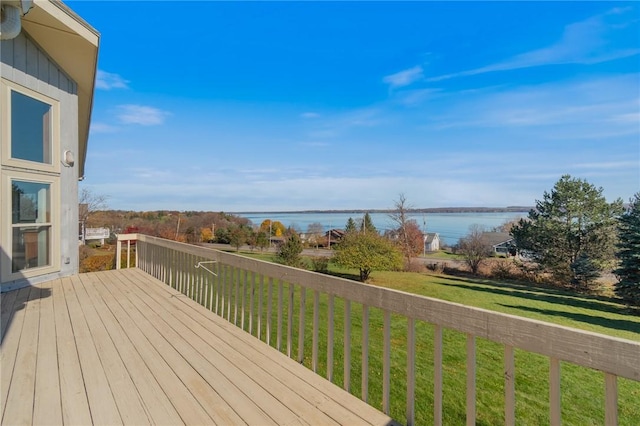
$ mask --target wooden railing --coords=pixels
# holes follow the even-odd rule
[[[618,377],[640,382],[640,342],[612,337],[383,288],[200,247],[142,235],[133,234],[118,236],[118,251],[122,243],[136,240],[136,263],[138,267],[260,339],[282,351],[285,343],[287,355],[303,363],[310,339],[311,350],[309,367],[317,372],[319,364],[320,315],[326,316],[326,334],[326,379],[334,381],[334,355],[337,349],[341,349],[343,363],[342,384],[345,389],[354,393],[351,383],[352,353],[352,305],[357,304],[361,320],[361,348],[360,397],[366,402],[369,394],[369,382],[374,372],[370,371],[370,314],[374,308],[382,311],[382,371],[375,372],[376,380],[382,381],[382,411],[390,415],[391,394],[391,354],[395,347],[391,337],[392,316],[406,319],[406,423],[414,425],[415,417],[416,368],[425,369],[426,365],[416,365],[416,323],[425,322],[433,326],[433,395],[433,423],[440,426],[443,422],[443,331],[454,330],[465,335],[466,359],[466,424],[476,425],[476,384],[478,339],[499,343],[504,349],[504,420],[507,425],[516,425],[516,366],[514,353],[519,350],[539,354],[548,358],[549,424],[561,425],[561,361],[602,372],[604,376],[604,422],[608,425],[618,425]],[[343,348],[334,348],[334,333],[338,325],[344,333]],[[313,293],[311,311],[307,312],[307,291]],[[345,315],[337,316],[335,307],[340,300]],[[326,308],[326,312],[320,312],[321,297]],[[297,336],[297,354],[292,352]],[[343,318],[343,324],[335,324],[338,317]],[[304,333],[309,325],[311,338]]]

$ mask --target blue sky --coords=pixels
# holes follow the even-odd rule
[[[206,2],[125,2],[71,1],[66,3],[102,34],[84,187],[107,196],[113,209],[152,210],[270,211],[315,209],[390,208],[402,192],[413,207],[533,205],[565,173],[604,188],[606,199],[629,199],[640,187],[640,3],[595,2]]]

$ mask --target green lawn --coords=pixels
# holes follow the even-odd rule
[[[483,280],[413,273],[389,272],[374,272],[372,284],[479,307],[633,340],[640,341],[640,316],[630,313],[625,307],[605,298],[580,296],[556,290]],[[564,423],[577,425],[604,424],[604,379],[601,373],[562,362],[562,414]],[[548,358],[522,351],[516,351],[516,416],[518,424],[548,424]],[[477,423],[488,425],[504,423],[503,346],[477,338]],[[444,330],[444,423],[449,424],[465,424],[465,336],[454,331]],[[433,326],[418,321],[416,328],[417,344],[416,424],[432,424],[433,354]],[[405,422],[406,366],[406,319],[392,316],[392,358],[391,415],[401,422]],[[381,409],[382,399],[381,379],[382,371],[382,311],[370,309],[369,382],[368,402]],[[619,378],[619,425],[640,425],[640,383]],[[352,303],[351,358],[351,392],[360,397],[362,306]],[[342,301],[336,299],[334,346],[334,383],[343,386],[343,326],[344,306]],[[327,317],[327,295],[322,295],[320,305],[319,374],[326,377]],[[311,342],[313,319],[313,294],[307,291],[304,364],[311,368]],[[296,288],[294,293],[293,354],[297,354],[297,338],[300,289]],[[355,275],[356,271],[337,270],[332,267],[332,274]],[[255,254],[248,255],[271,261],[272,255]],[[274,312],[271,345],[275,346],[275,316]],[[287,284],[284,283],[285,317],[287,310]],[[266,312],[263,308],[263,340],[265,335]],[[286,353],[286,342],[283,337],[282,351]],[[282,330],[286,338],[286,317]],[[263,301],[266,308],[266,288]]]

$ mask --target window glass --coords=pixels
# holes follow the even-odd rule
[[[11,180],[12,194],[11,201],[12,223],[12,272],[17,272],[26,269],[50,265],[51,205],[51,184],[47,183]]]
[[[50,222],[51,211],[50,192],[50,184],[46,183],[28,182],[12,180],[11,184],[12,192],[12,224],[42,223],[46,223]]]
[[[27,227],[18,227],[13,229],[12,242],[12,273],[22,270],[38,267],[47,266],[50,264],[50,226],[29,226]]]
[[[51,136],[51,111],[52,107],[48,104],[15,91],[11,91],[11,158],[26,160],[35,162],[51,164],[51,153],[52,149]]]

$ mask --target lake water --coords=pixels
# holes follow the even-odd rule
[[[489,230],[511,220],[527,216],[527,212],[474,213],[430,213],[410,215],[410,218],[416,220],[424,232],[436,232],[447,245],[455,245],[459,239],[467,234],[471,225],[478,224]],[[307,231],[309,225],[313,223],[319,223],[323,225],[325,231],[334,228],[344,229],[349,217],[353,218],[357,224],[364,214],[343,212],[321,213],[294,212],[292,213],[238,213],[239,216],[247,218],[255,225],[259,225],[265,220],[279,221],[286,227],[292,226],[303,232]],[[370,213],[373,224],[381,233],[385,231],[396,227],[387,213]]]

